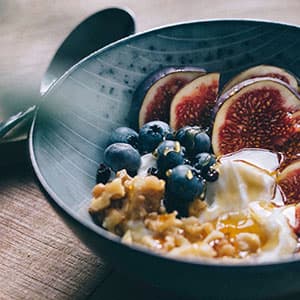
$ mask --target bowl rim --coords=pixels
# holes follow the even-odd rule
[[[278,266],[285,266],[296,262],[300,263],[300,257],[290,256],[281,258],[277,261],[265,261],[245,260],[234,262],[203,258],[198,259],[187,257],[173,257],[163,253],[159,253],[140,245],[123,243],[120,237],[81,217],[74,211],[65,204],[47,182],[42,173],[35,155],[34,136],[36,129],[39,106],[34,115],[33,121],[30,130],[28,139],[30,160],[35,174],[43,188],[43,192],[49,196],[56,204],[76,222],[88,229],[113,243],[116,243],[126,248],[130,251],[137,251],[154,257],[172,262],[191,265],[207,267],[215,267],[225,269],[256,268],[262,268]],[[51,84],[47,92],[42,97],[43,101],[53,90],[62,84],[69,75],[78,68],[86,61],[101,53],[123,44],[131,40],[140,38],[146,35],[166,29],[181,26],[186,26],[194,24],[199,24],[225,22],[243,22],[266,24],[272,24],[295,28],[300,30],[300,25],[292,24],[284,22],[260,19],[242,18],[212,18],[214,19],[193,20],[173,23],[153,28],[125,37],[93,52],[70,68],[57,80]],[[44,101],[40,104],[43,105]]]
[[[75,70],[83,63],[88,60],[100,53],[104,52],[122,44],[130,40],[142,37],[142,36],[162,30],[178,26],[182,26],[201,23],[230,22],[240,22],[245,23],[243,22],[266,24],[270,24],[289,27],[293,27],[299,29],[300,29],[300,23],[299,25],[286,22],[267,20],[269,19],[263,19],[241,18],[212,18],[210,19],[196,20],[177,22],[160,26],[155,27],[141,32],[138,32],[118,40],[107,45],[91,53],[87,56],[82,59],[67,70],[55,81],[50,84],[48,89],[46,93],[42,95],[42,98],[47,97],[47,95],[51,93],[53,89],[59,85]]]

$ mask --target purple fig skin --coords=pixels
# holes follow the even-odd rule
[[[226,92],[236,85],[246,80],[261,77],[269,77],[278,79],[290,85],[294,90],[298,91],[299,87],[299,79],[292,73],[291,72],[279,67],[271,65],[258,65],[249,68],[243,71],[237,75],[235,76],[225,84],[222,90],[221,94],[225,93]],[[284,79],[275,77],[274,78],[275,75],[280,76]],[[274,76],[270,76],[270,74],[273,74]],[[285,81],[287,80],[288,82]]]
[[[178,130],[185,126],[199,126],[205,129],[209,129],[211,117],[212,110],[216,102],[218,94],[220,73],[209,73],[202,76],[198,77],[187,84],[175,95],[171,104],[170,111],[170,125],[174,130]],[[188,107],[181,117],[180,114],[177,110],[178,106]],[[190,103],[192,103],[194,111],[193,110],[189,111],[190,107]],[[197,101],[197,104],[193,103],[193,99]]]
[[[279,175],[278,179],[278,183],[284,195],[284,200],[285,204],[292,204],[299,203],[300,197],[299,189],[300,169],[300,161],[298,160],[293,162],[284,168]],[[300,231],[300,229],[298,226],[298,230],[297,234],[299,235]]]
[[[236,85],[227,91],[225,93],[220,95],[213,110],[212,119],[212,126],[214,122],[216,115],[222,105],[231,97],[245,87],[253,84],[257,82],[266,81],[272,81],[278,83],[279,83],[284,86],[294,94],[299,100],[300,102],[300,94],[296,91],[288,84],[278,79],[270,77],[258,77],[250,79],[241,82]]]
[[[199,76],[208,72],[204,69],[196,66],[168,66],[159,69],[153,72],[144,79],[139,85],[135,91],[133,95],[133,99],[131,109],[131,128],[138,129],[139,127],[139,112],[142,105],[145,97],[152,85],[162,78],[172,73],[185,72],[199,72]]]
[[[213,129],[211,133],[212,135],[212,141],[214,141],[213,135],[214,133],[214,128],[217,114],[223,104],[233,96],[244,88],[253,84],[266,81],[267,82],[273,82],[279,84],[289,90],[299,101],[299,108],[300,106],[300,96],[298,92],[293,89],[290,85],[278,79],[270,77],[256,77],[258,78],[249,79],[242,82],[233,87],[218,98],[212,114],[212,126],[211,128]],[[215,151],[214,146],[214,142],[213,145],[213,150]]]

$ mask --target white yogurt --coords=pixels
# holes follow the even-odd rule
[[[157,168],[157,160],[153,155],[152,153],[149,153],[142,156],[141,157],[141,165],[137,173],[140,176],[147,176],[147,172],[150,167],[154,167]]]
[[[200,216],[200,221],[210,221],[215,219],[222,214],[229,212],[237,212],[242,210],[248,208],[250,202],[257,201],[270,201],[273,199],[276,192],[276,184],[275,177],[270,175],[265,171],[253,165],[251,165],[243,161],[227,159],[217,165],[219,176],[218,180],[213,183],[208,183],[207,185],[206,202],[209,204],[207,208]]]
[[[294,205],[278,207],[272,203],[283,204],[282,196],[276,181],[276,175],[274,171],[279,168],[280,160],[272,152],[258,151],[252,153],[248,150],[244,152],[240,150],[237,155],[229,155],[220,159],[216,166],[219,173],[219,177],[217,181],[213,183],[208,183],[206,198],[208,205],[199,216],[200,221],[211,221],[215,220],[221,216],[231,213],[250,213],[252,218],[259,224],[262,233],[267,237],[267,241],[261,248],[256,260],[263,261],[270,261],[277,260],[279,257],[292,254],[295,251],[298,239],[292,229],[295,223],[295,209]]]

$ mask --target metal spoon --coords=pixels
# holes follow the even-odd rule
[[[43,96],[55,82],[72,66],[88,55],[108,44],[132,34],[135,32],[135,22],[132,13],[120,8],[109,8],[100,11],[92,15],[79,24],[67,37],[58,49],[51,61],[49,66],[41,81],[40,92]],[[36,106],[31,106],[31,107],[10,117],[5,121],[0,123],[0,138],[4,137],[8,132],[21,122],[28,120],[33,116]]]

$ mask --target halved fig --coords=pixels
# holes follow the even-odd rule
[[[289,138],[283,145],[279,145],[279,147],[277,147],[277,151],[284,153],[284,160],[282,166],[283,167],[287,166],[288,165],[292,162],[296,160],[300,159],[300,111],[298,111],[292,115],[291,116],[291,122],[292,120],[294,126],[292,127],[294,131]]]
[[[176,94],[171,104],[170,115],[170,126],[177,131],[178,129],[188,125],[192,126],[195,125],[199,126],[204,129],[208,128],[211,123],[212,111],[216,103],[219,85],[220,73],[210,73],[197,78],[188,84]]]
[[[283,169],[283,171],[279,174],[278,179],[278,183],[284,195],[284,201],[286,204],[299,203],[300,203],[300,160],[299,160],[290,164],[290,165]]]
[[[294,89],[297,91],[298,89],[298,83],[296,77],[287,71],[281,68],[273,66],[267,65],[260,65],[253,67],[246,70],[236,76],[229,81],[223,88],[222,93],[226,92],[234,86],[246,80],[259,77],[265,77],[276,78],[283,81],[288,84]]]
[[[142,104],[140,108],[139,117],[139,127],[148,122],[156,120],[165,121],[163,122],[169,123],[171,102],[175,94],[184,86],[196,78],[206,73],[205,69],[194,67],[170,67],[161,69],[153,73],[143,82],[140,85],[136,91],[134,96],[134,100]]]
[[[212,135],[212,144],[215,155],[218,155],[230,153],[245,148],[261,148],[278,151],[294,133],[297,126],[292,115],[300,109],[300,99],[298,94],[287,84],[278,79],[266,78],[256,78],[245,81],[236,86],[220,97],[216,106],[217,111],[215,117]]]
[[[300,236],[300,204],[297,204],[295,208],[295,225],[294,230],[297,235]]]

